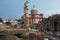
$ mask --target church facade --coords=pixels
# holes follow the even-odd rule
[[[33,10],[32,8],[31,13],[28,12],[28,8],[29,4],[28,6],[29,2],[27,0],[24,5],[24,15],[22,17],[23,21],[24,19],[24,24],[25,28],[29,26],[34,24],[34,25],[38,23],[40,20],[41,22],[43,18],[43,14],[41,12],[39,15],[37,8],[36,8],[34,4],[33,6]]]

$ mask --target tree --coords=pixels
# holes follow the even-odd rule
[[[0,22],[3,22],[2,18],[0,16]]]
[[[16,21],[21,22],[21,19],[16,19]]]
[[[7,22],[4,24],[11,25],[11,23],[9,22]]]

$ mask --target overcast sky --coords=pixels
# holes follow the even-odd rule
[[[3,18],[21,18],[22,15],[24,15],[23,8],[24,10],[24,4],[26,0],[0,0],[0,16]],[[29,12],[30,14],[30,10],[34,7],[33,6],[34,3],[39,13],[43,13],[45,18],[46,17],[47,17],[53,14],[60,13],[60,0],[28,0],[29,2]]]

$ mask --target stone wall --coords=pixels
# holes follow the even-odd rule
[[[47,18],[43,19],[43,21],[38,23],[37,28],[38,26],[38,30],[42,30],[42,28],[44,32],[45,31],[56,32],[60,31],[60,15],[56,15],[58,14],[50,16]]]

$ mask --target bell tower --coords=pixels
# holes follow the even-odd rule
[[[29,20],[28,9],[28,4],[29,4],[28,0],[26,0],[25,4],[24,5],[24,28],[28,28],[29,24]]]

